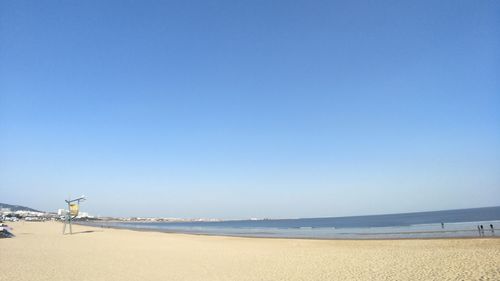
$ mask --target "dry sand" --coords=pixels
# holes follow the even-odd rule
[[[286,280],[500,280],[500,239],[447,239],[425,240],[374,240],[364,241],[342,240],[312,240],[245,238],[203,236],[95,228],[83,226],[74,226],[74,235],[61,235],[62,224],[54,222],[19,222],[10,224],[16,237],[11,239],[0,239],[0,280],[24,281],[47,280],[121,280]]]

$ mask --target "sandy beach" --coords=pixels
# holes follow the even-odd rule
[[[192,235],[96,228],[84,226],[74,226],[74,235],[61,235],[62,224],[54,222],[19,222],[10,224],[16,237],[9,239],[0,239],[0,280],[32,281],[37,280],[67,280],[71,278],[79,280],[299,280],[500,280],[500,239],[439,239],[417,240],[366,240],[368,241],[244,238]]]

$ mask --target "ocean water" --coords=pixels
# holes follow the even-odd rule
[[[255,237],[271,237],[341,239],[377,239],[400,238],[429,238],[452,237],[478,237],[482,235],[486,237],[500,235],[500,206],[494,207],[440,211],[412,213],[343,217],[262,220],[249,220],[210,222],[94,222],[85,224],[107,227],[198,234]],[[476,226],[483,225],[485,234],[481,234]],[[490,224],[494,226],[495,231],[491,231]]]

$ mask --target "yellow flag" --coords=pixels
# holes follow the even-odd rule
[[[77,216],[79,212],[79,205],[77,204],[72,203],[74,204],[70,204],[70,215],[73,216]]]

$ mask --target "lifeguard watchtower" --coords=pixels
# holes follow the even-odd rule
[[[69,224],[69,230],[71,235],[72,233],[72,220],[76,218],[78,216],[79,212],[79,206],[80,202],[85,201],[85,196],[81,195],[79,198],[71,200],[72,199],[65,200],[65,201],[68,205],[68,212],[67,210],[65,216],[64,220],[63,235],[66,234],[66,225]]]

